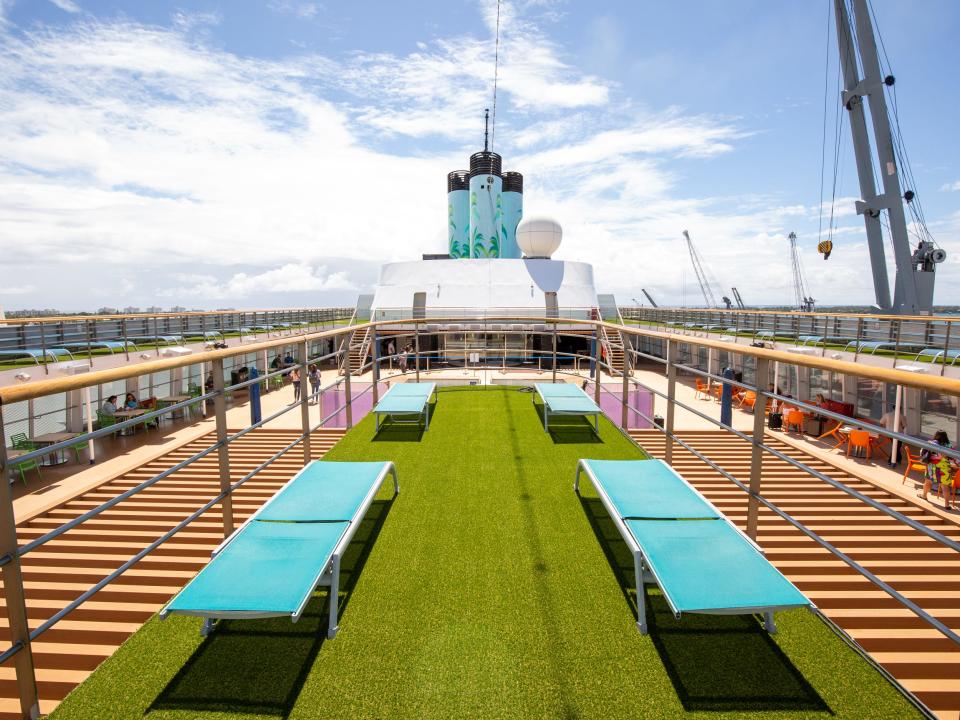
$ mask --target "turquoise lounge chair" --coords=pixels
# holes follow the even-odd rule
[[[436,383],[429,382],[425,383],[405,382],[393,385],[382,397],[373,410],[376,422],[376,430],[379,431],[382,423],[381,416],[393,417],[398,416],[416,416],[415,422],[419,425],[421,418],[424,420],[425,430],[429,430],[429,406],[430,398],[436,393]]]
[[[299,619],[317,586],[329,586],[330,612],[327,637],[336,636],[340,564],[343,555],[387,475],[393,475],[394,497],[400,492],[395,466],[390,462],[351,462],[313,461],[306,466],[214,551],[212,559],[159,614],[162,620],[173,613],[206,618],[201,633],[207,635],[218,618],[243,619],[289,616],[294,623]]]
[[[812,606],[811,602],[763,556],[762,550],[691,485],[661,460],[620,461],[580,459],[574,489],[578,494],[581,472],[586,473],[634,558],[639,631],[647,633],[644,582],[649,580],[659,586],[674,616],[679,620],[683,613],[723,614],[764,614],[766,630],[776,632],[773,613],[778,610]]]
[[[549,432],[549,419],[551,415],[593,416],[595,432],[599,435],[599,417],[603,412],[594,401],[578,386],[566,383],[536,383],[535,388],[543,404],[544,410],[544,426],[545,432]]]

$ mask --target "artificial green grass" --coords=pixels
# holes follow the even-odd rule
[[[372,417],[367,417],[327,455],[336,460],[393,459],[400,473],[401,493],[393,503],[385,486],[346,558],[339,635],[326,641],[324,594],[319,592],[299,624],[283,619],[223,623],[205,640],[198,636],[200,619],[151,620],[59,706],[54,720],[88,718],[213,719],[238,718],[670,718],[899,718],[920,716],[902,696],[812,613],[802,610],[778,614],[779,634],[770,637],[753,617],[686,616],[675,622],[659,594],[650,589],[651,635],[641,636],[635,626],[635,599],[630,556],[588,483],[582,501],[571,489],[578,458],[640,458],[642,453],[605,419],[597,441],[583,419],[558,419],[555,433],[545,434],[530,392],[493,388],[441,388],[429,432],[390,426],[375,437]]]

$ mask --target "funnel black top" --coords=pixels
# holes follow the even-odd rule
[[[481,151],[470,156],[470,177],[478,175],[488,175],[501,176],[502,159],[500,155],[496,153],[488,151]]]
[[[469,190],[469,172],[465,170],[458,170],[448,173],[447,182],[447,191],[450,192],[457,190]]]
[[[523,177],[521,173],[511,171],[509,172],[504,172],[502,176],[502,188],[503,192],[515,192],[523,194]]]

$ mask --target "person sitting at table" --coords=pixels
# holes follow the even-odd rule
[[[101,408],[101,412],[105,415],[114,416],[118,409],[117,404],[118,397],[115,395],[110,395]]]
[[[921,454],[921,461],[927,464],[927,470],[922,491],[918,496],[928,501],[928,493],[932,489],[943,495],[945,500],[945,506],[948,510],[952,502],[953,488],[953,475],[956,469],[956,464],[947,456],[931,450],[924,449]],[[938,430],[933,437],[933,443],[946,448],[952,448],[947,433],[943,430]]]
[[[281,363],[281,358],[279,354],[276,354],[270,364],[270,369],[275,370],[280,369]]]
[[[125,398],[124,405],[124,410],[134,410],[139,408],[139,403],[133,393],[127,393]]]
[[[288,367],[294,365],[295,361],[292,355],[288,351],[283,359],[283,363],[284,367]]]

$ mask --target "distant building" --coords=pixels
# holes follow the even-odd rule
[[[105,307],[98,308],[97,313],[99,315],[110,315],[117,314],[118,312],[117,308],[113,307]]]
[[[140,308],[131,306],[129,306],[124,308],[122,312],[125,314],[136,314],[140,313]]]
[[[174,313],[179,313],[186,312],[186,307],[182,306],[172,306],[169,310],[169,312]]]
[[[151,306],[145,309],[145,313],[155,314],[163,312],[162,308],[157,306]]]

